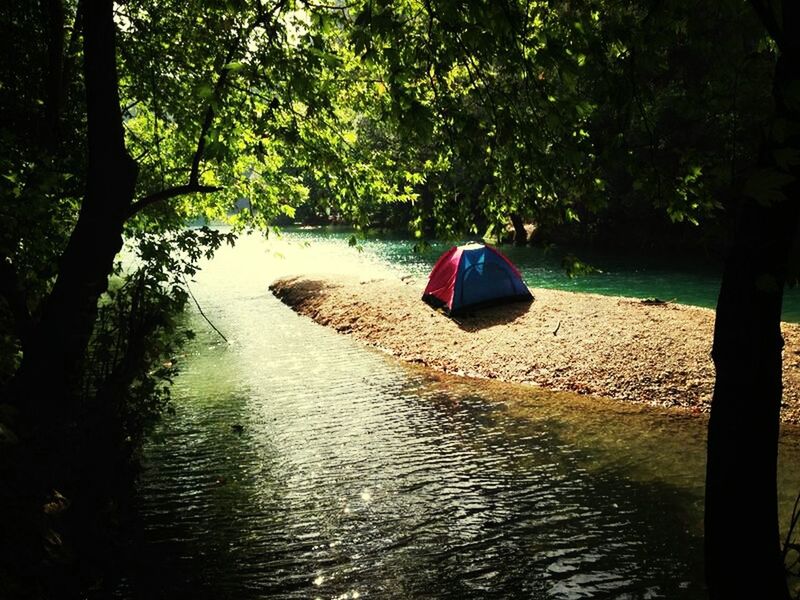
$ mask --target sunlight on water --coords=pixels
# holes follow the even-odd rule
[[[303,274],[310,275],[326,275],[337,274],[367,278],[385,277],[398,272],[373,253],[360,251],[340,240],[319,238],[311,240],[288,233],[280,236],[272,234],[267,240],[256,234],[244,236],[238,241],[236,252],[222,252],[215,260],[214,269],[224,270],[229,281],[239,283],[256,283],[263,285],[280,276]]]
[[[206,314],[232,343],[224,344],[196,313],[190,323],[200,334],[181,359],[182,370],[174,385],[175,414],[166,419],[148,445],[139,490],[139,523],[132,535],[129,559],[116,595],[122,598],[524,598],[566,600],[582,598],[702,598],[702,490],[705,438],[703,421],[600,400],[438,374],[403,364],[293,313],[268,292],[269,281],[284,274],[341,273],[370,279],[398,271],[372,251],[357,252],[341,240],[249,237],[233,249],[224,248],[191,285]],[[784,447],[783,489],[796,489],[798,452]]]

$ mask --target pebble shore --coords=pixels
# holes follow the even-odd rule
[[[532,288],[534,303],[515,303],[484,309],[454,320],[419,300],[425,282],[415,279],[372,279],[316,277],[309,276],[279,279],[270,286],[271,292],[301,315],[381,349],[401,359],[449,373],[518,383],[679,409],[700,414],[709,410],[714,381],[714,369],[710,355],[714,318],[713,310],[670,303],[648,304],[637,299]],[[800,424],[800,324],[783,323],[784,347],[784,403],[781,417],[785,423]]]

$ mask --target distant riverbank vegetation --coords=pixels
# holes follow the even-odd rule
[[[186,285],[201,260],[244,228],[266,229],[279,217],[308,220],[338,218],[361,229],[376,225],[405,228],[418,239],[495,234],[512,222],[518,244],[527,242],[526,224],[535,223],[542,239],[579,238],[599,243],[623,240],[628,247],[732,243],[715,328],[716,389],[710,431],[707,535],[709,592],[714,599],[750,592],[752,597],[788,598],[776,522],[774,461],[780,403],[780,304],[796,227],[800,138],[797,9],[793,2],[553,2],[417,0],[296,1],[292,0],[96,0],[8,0],[0,10],[0,195],[0,468],[4,482],[0,489],[0,596],[76,597],[99,587],[118,509],[143,434],[165,405],[176,346],[186,334],[177,317],[188,299]],[[231,235],[186,226],[197,219],[230,221]],[[737,548],[737,577],[731,577],[731,548]]]

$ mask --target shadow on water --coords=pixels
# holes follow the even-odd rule
[[[438,436],[456,438],[447,450],[466,466],[463,473],[457,472],[454,484],[472,492],[452,501],[461,522],[438,539],[433,537],[429,546],[442,549],[433,553],[435,568],[431,573],[430,565],[418,565],[430,576],[413,593],[436,589],[439,597],[524,597],[547,598],[644,596],[657,591],[669,597],[699,597],[696,574],[700,544],[679,517],[676,507],[690,504],[691,494],[673,486],[636,483],[619,469],[608,466],[594,471],[587,469],[588,451],[562,437],[563,423],[548,417],[534,424],[530,420],[512,416],[505,406],[487,402],[484,397],[467,395],[430,398],[431,410],[423,410],[415,435],[427,436],[431,423],[436,423]],[[665,547],[684,549],[676,555],[664,554]],[[669,515],[665,522],[651,517],[663,514]],[[669,539],[665,539],[661,527],[666,525]]]

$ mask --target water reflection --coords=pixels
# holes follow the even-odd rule
[[[204,271],[194,290],[205,311],[233,343],[219,345],[210,332],[197,337],[174,389],[176,410],[149,444],[139,491],[139,517],[116,595],[121,598],[688,598],[703,598],[700,536],[704,425],[696,420],[676,422],[635,407],[591,406],[601,401],[540,393],[514,386],[457,379],[405,366],[298,316],[269,295],[265,285],[286,262],[271,263],[258,242],[225,252]],[[366,263],[358,262],[347,267],[363,274]]]

